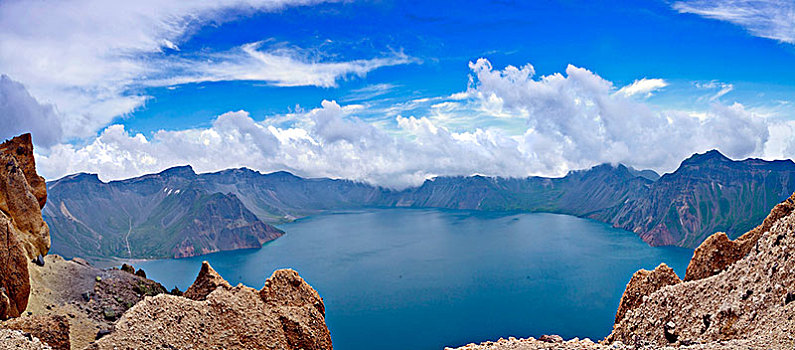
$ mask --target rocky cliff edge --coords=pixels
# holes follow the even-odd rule
[[[670,268],[662,264],[652,271],[640,270],[632,276],[621,299],[612,333],[599,343],[586,339],[574,339],[566,341],[557,336],[521,339],[514,338],[468,345],[458,349],[485,350],[536,349],[795,349],[795,222],[795,194],[773,209],[761,225],[732,241],[723,233],[716,233],[698,247],[687,269],[685,281],[681,281]]]

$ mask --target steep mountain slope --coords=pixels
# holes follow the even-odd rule
[[[265,174],[243,168],[196,175],[190,167],[175,167],[159,173],[126,180],[103,183],[95,175],[78,174],[48,183],[51,199],[43,212],[55,236],[54,250],[67,256],[84,256],[90,253],[98,256],[145,257],[188,256],[221,250],[256,247],[261,243],[278,237],[279,231],[261,222],[280,223],[324,211],[374,207],[424,207],[497,211],[552,212],[591,218],[635,232],[650,245],[674,245],[693,248],[715,231],[726,231],[731,238],[752,228],[773,206],[795,190],[795,165],[792,161],[730,160],[715,150],[686,159],[675,172],[660,177],[651,170],[640,171],[621,165],[602,164],[587,170],[572,171],[563,178],[443,177],[427,180],[419,187],[396,191],[348,180],[301,178],[285,172]]]
[[[318,213],[325,210],[346,209],[377,205],[382,205],[394,191],[353,181],[322,178],[302,178],[286,172],[277,172],[264,174],[245,168],[240,168],[199,175],[201,186],[212,192],[233,193],[253,212],[264,221],[278,223],[292,220],[297,217]]]
[[[580,216],[590,216],[644,195],[653,181],[633,174],[623,165],[613,166],[606,163],[583,171],[574,171],[562,178],[531,177],[522,179],[510,178],[496,178],[479,176],[465,177],[442,177],[427,181],[421,186],[415,189],[409,189],[393,197],[392,205],[414,207],[432,207],[479,210],[549,212],[562,213]]]
[[[210,192],[194,183],[198,177],[189,167],[177,167],[160,173],[127,180],[107,183],[101,182],[96,175],[77,174],[47,184],[51,199],[43,212],[45,219],[55,227],[51,232],[56,252],[65,256],[108,256],[141,258],[164,257],[184,257],[224,250],[259,247],[264,243],[282,235],[281,231],[262,222],[233,194]]]
[[[673,245],[695,248],[708,236],[717,231],[723,231],[734,237],[749,230],[762,220],[773,206],[788,197],[795,189],[795,164],[791,160],[767,161],[756,159],[733,161],[714,150],[701,154],[697,154],[684,161],[675,172],[664,175],[650,186],[648,194],[626,203],[617,210],[594,216],[598,220],[638,233],[643,240],[652,245]]]

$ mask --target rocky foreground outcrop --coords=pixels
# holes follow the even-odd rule
[[[599,343],[576,339],[565,341],[556,336],[544,336],[537,339],[501,339],[497,341],[466,345],[458,349],[484,350],[537,349],[795,349],[795,246],[795,194],[773,209],[763,223],[734,241],[729,240],[725,234],[719,233],[712,236],[695,251],[683,283],[664,263],[652,271],[641,270],[635,273],[628,284],[619,306],[613,332]]]
[[[657,345],[703,343],[722,341],[734,339],[759,339],[771,342],[775,348],[788,349],[795,348],[795,320],[795,259],[792,255],[795,248],[795,214],[790,213],[773,223],[768,231],[763,232],[749,253],[714,276],[663,288],[650,295],[644,303],[626,313],[607,340],[612,341],[632,342],[641,341]]]
[[[330,334],[325,324],[325,310],[321,297],[293,270],[277,270],[266,280],[265,285],[260,291],[241,285],[232,287],[204,262],[200,273],[193,285],[186,291],[185,296],[161,295],[141,301],[121,317],[115,326],[115,330],[92,345],[89,349],[115,349],[136,348],[145,345],[152,348],[199,349],[294,349],[317,350],[332,349]]]
[[[44,180],[36,174],[30,135],[23,135],[0,145],[0,349],[256,349],[332,349],[331,338],[325,323],[325,309],[319,294],[291,270],[276,270],[260,291],[241,285],[232,287],[205,262],[195,283],[184,295],[175,288],[169,296],[162,285],[146,278],[145,272],[124,263],[123,268],[100,269],[79,258],[66,260],[56,255],[47,255],[50,247],[49,231],[40,214],[47,197]]]
[[[28,261],[47,254],[50,246],[49,230],[41,215],[41,209],[46,201],[46,190],[43,179],[36,173],[32,150],[30,135],[26,134],[0,144],[0,320],[19,316],[27,307],[30,289],[28,266]]]

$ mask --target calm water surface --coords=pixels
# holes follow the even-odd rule
[[[381,209],[321,215],[282,225],[287,234],[260,249],[220,253],[194,258],[136,262],[152,278],[171,288],[176,285],[183,291],[193,282],[203,260],[208,260],[215,269],[232,284],[243,283],[258,289],[276,268],[294,268],[323,296],[335,350],[388,349],[437,349],[511,336],[522,337],[553,333],[568,337],[600,339],[609,333],[621,294],[632,273],[640,268],[650,269],[664,261],[682,277],[692,250],[649,247],[632,233],[592,221],[565,215],[541,214],[489,213],[465,211],[402,209]]]

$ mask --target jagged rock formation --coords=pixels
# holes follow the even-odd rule
[[[616,314],[615,321],[617,323],[621,321],[626,313],[642,304],[647,297],[654,292],[666,286],[677,284],[682,282],[672,269],[663,263],[658,266],[652,271],[642,269],[634,273],[628,284],[622,297]]]
[[[133,305],[147,297],[166,292],[164,287],[158,283],[118,269],[99,269],[78,258],[71,260],[66,260],[56,255],[49,255],[44,258],[45,263],[42,267],[31,265],[30,269],[31,293],[25,315],[5,323],[0,323],[0,328],[11,327],[16,322],[35,323],[38,317],[58,317],[65,316],[69,326],[68,332],[71,345],[73,349],[82,349],[94,340],[99,332],[112,329],[115,321]],[[39,339],[58,349],[58,345],[49,343],[50,339],[45,337]],[[33,322],[25,321],[33,317]]]
[[[735,339],[752,340],[770,344],[775,348],[787,349],[795,347],[795,339],[792,335],[795,328],[795,274],[795,259],[792,255],[795,248],[795,214],[783,209],[773,211],[766,222],[770,229],[762,231],[750,252],[714,276],[666,287],[654,292],[639,306],[627,312],[623,319],[616,324],[607,341],[620,341],[627,343],[641,341],[659,345],[674,344],[704,343]],[[791,206],[789,199],[784,206]]]
[[[11,155],[14,157],[18,165],[22,170],[25,177],[32,190],[32,192],[39,204],[41,209],[45,206],[47,198],[46,186],[45,179],[37,174],[33,150],[31,134],[27,133],[11,139],[0,144],[0,153]]]
[[[26,308],[30,291],[28,261],[42,255],[46,255],[50,247],[49,230],[41,215],[41,207],[46,203],[46,192],[43,179],[36,174],[30,135],[26,134],[0,144],[0,320],[19,316]]]
[[[219,287],[227,288],[227,289],[232,287],[211,267],[207,261],[204,261],[197,277],[193,284],[187,289],[183,295],[183,297],[199,301],[205,300],[208,295]]]
[[[168,295],[159,295],[140,302],[122,316],[115,326],[115,330],[92,345],[91,349],[135,348],[143,344],[153,348],[160,347],[214,349],[296,349],[315,350],[332,349],[330,334],[325,324],[325,314],[322,300],[316,292],[292,270],[279,270],[266,280],[265,287],[260,291],[241,285],[232,288],[204,261],[199,277],[185,294],[191,298]]]
[[[716,233],[709,237],[696,249],[687,269],[685,277],[686,281],[702,279],[717,274],[746,255],[753,249],[761,235],[770,230],[774,223],[783,217],[790,214],[795,208],[795,193],[787,199],[773,208],[767,218],[758,226],[731,242],[726,234],[721,232]]]

